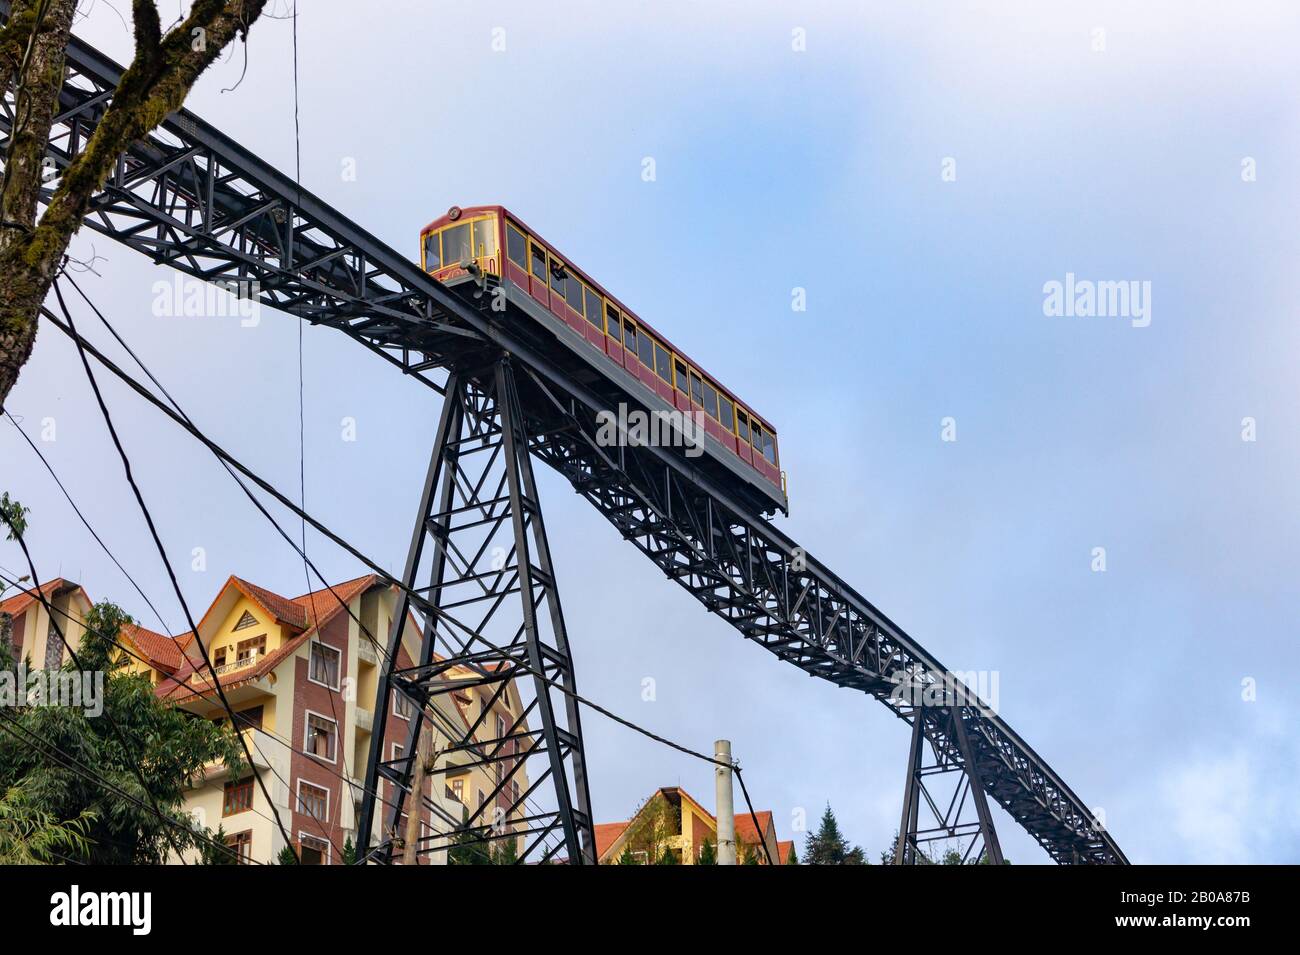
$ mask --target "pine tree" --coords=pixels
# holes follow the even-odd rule
[[[787,857],[784,864],[788,866],[798,865],[799,863],[794,845],[791,843]]]
[[[805,845],[804,864],[813,865],[859,865],[866,864],[865,856],[860,847],[850,847],[840,830],[835,815],[828,803],[817,832],[809,836]]]
[[[676,851],[671,848],[665,848],[657,863],[659,865],[680,865],[680,860]]]
[[[697,862],[698,865],[717,865],[717,857],[715,847],[713,841],[706,841],[702,846]]]
[[[299,861],[292,846],[286,844],[280,851],[277,858],[277,864],[282,865],[298,865]]]
[[[617,864],[622,865],[637,865],[639,863],[630,846],[625,846],[618,860]]]
[[[342,851],[342,860],[344,865],[354,865],[356,862],[356,849],[350,835],[346,839]]]

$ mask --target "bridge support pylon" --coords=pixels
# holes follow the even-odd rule
[[[498,355],[483,367],[451,373],[402,578],[407,590],[398,594],[379,676],[366,776],[357,826],[357,859],[366,862],[392,862],[403,834],[402,813],[410,811],[413,759],[423,726],[433,730],[432,795],[445,794],[448,773],[469,773],[487,781],[481,802],[462,789],[465,806],[421,793],[420,800],[434,822],[420,837],[419,855],[445,851],[496,852],[521,862],[543,862],[563,857],[571,864],[595,864],[595,846],[573,664],[529,453],[527,429],[509,356]],[[402,651],[411,643],[407,620],[415,620],[420,633],[418,655]],[[412,717],[393,731],[388,715],[399,705]]]
[[[900,827],[893,858],[893,865],[938,864],[954,853],[965,864],[985,862],[1001,866],[1003,858],[985,793],[975,752],[970,742],[965,716],[970,707],[959,706],[937,707],[916,706],[911,712],[912,731]]]

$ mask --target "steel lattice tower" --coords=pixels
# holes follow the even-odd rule
[[[364,797],[358,825],[358,859],[391,861],[399,820],[410,791],[417,743],[424,721],[438,719],[437,697],[478,687],[491,694],[478,715],[440,748],[433,775],[435,787],[453,760],[457,768],[490,767],[496,786],[482,803],[456,820],[425,799],[441,831],[420,839],[420,853],[445,848],[457,839],[492,844],[508,838],[521,842],[520,861],[547,861],[563,852],[570,863],[595,863],[590,804],[571,654],[528,449],[528,435],[509,358],[498,354],[485,367],[451,374],[404,571],[405,591],[398,598],[379,684],[376,713],[387,714],[396,693],[407,698],[415,710],[399,758],[385,760],[385,719],[377,719],[371,742]],[[487,722],[488,711],[507,692],[512,680],[531,687],[532,695],[503,735]],[[421,622],[420,658],[409,666],[397,666],[402,628],[409,613]],[[369,843],[383,779],[391,782],[378,844]],[[533,797],[555,802],[541,810]],[[534,772],[522,785],[526,764]]]

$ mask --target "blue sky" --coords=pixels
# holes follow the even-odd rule
[[[352,4],[305,4],[299,23],[303,184],[414,258],[418,228],[453,204],[504,202],[774,422],[790,482],[791,516],[780,524],[954,669],[998,670],[1002,714],[1107,822],[1134,862],[1300,862],[1297,715],[1298,421],[1296,89],[1300,11],[1287,4],[879,4],[660,3],[475,6],[393,2],[358,25]],[[907,732],[879,703],[812,680],[747,643],[669,583],[552,474],[541,483],[582,690],[613,709],[698,749],[729,736],[757,802],[775,811],[781,836],[831,802],[849,836],[877,854],[897,827]],[[297,483],[296,326],[278,314],[247,330],[234,319],[155,318],[151,285],[167,274],[96,236],[78,240],[79,255],[104,255],[87,286],[201,425],[286,489]],[[307,329],[307,505],[363,548],[399,565],[438,400],[333,332]],[[206,454],[118,388],[107,387],[174,560],[186,568],[193,546],[207,549],[208,572],[181,574],[187,597],[202,609],[229,572],[286,593],[302,591],[302,567]],[[58,438],[42,446],[96,526],[179,630],[181,621],[66,341],[47,328],[8,406],[32,435],[51,416]],[[288,22],[255,26],[244,81],[242,48],[202,80],[190,106],[282,169],[293,170],[293,95]],[[38,568],[73,577],[145,618],[123,578],[100,554],[8,423],[0,431],[3,485],[31,507]],[[585,722],[597,818],[622,819],[656,786],[679,783],[709,802],[711,770],[592,716]],[[1044,316],[1043,284],[1078,277],[1151,282],[1152,322]],[[96,5],[78,31],[122,60],[131,38],[106,3]],[[1047,857],[1003,816],[1003,848],[1018,863]],[[339,579],[358,568],[319,541],[312,554]],[[358,441],[340,441],[341,418],[357,419]],[[612,568],[630,583],[617,593],[601,584]],[[807,289],[807,312],[791,311],[792,288]],[[957,441],[940,440],[943,418],[956,419]],[[657,702],[640,699],[645,676],[656,679]],[[1106,548],[1107,571],[1091,570],[1093,548]],[[1242,418],[1256,419],[1257,441],[1242,441]]]

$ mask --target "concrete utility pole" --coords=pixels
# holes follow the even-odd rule
[[[717,865],[736,865],[737,861],[734,816],[731,743],[727,740],[716,740],[714,758],[718,761],[715,765],[715,779],[717,834]]]
[[[426,725],[421,731],[417,746],[411,792],[409,799],[402,858],[402,865],[418,865],[417,849],[420,830],[420,818],[423,807],[423,790],[430,768],[430,738],[429,729]]]

